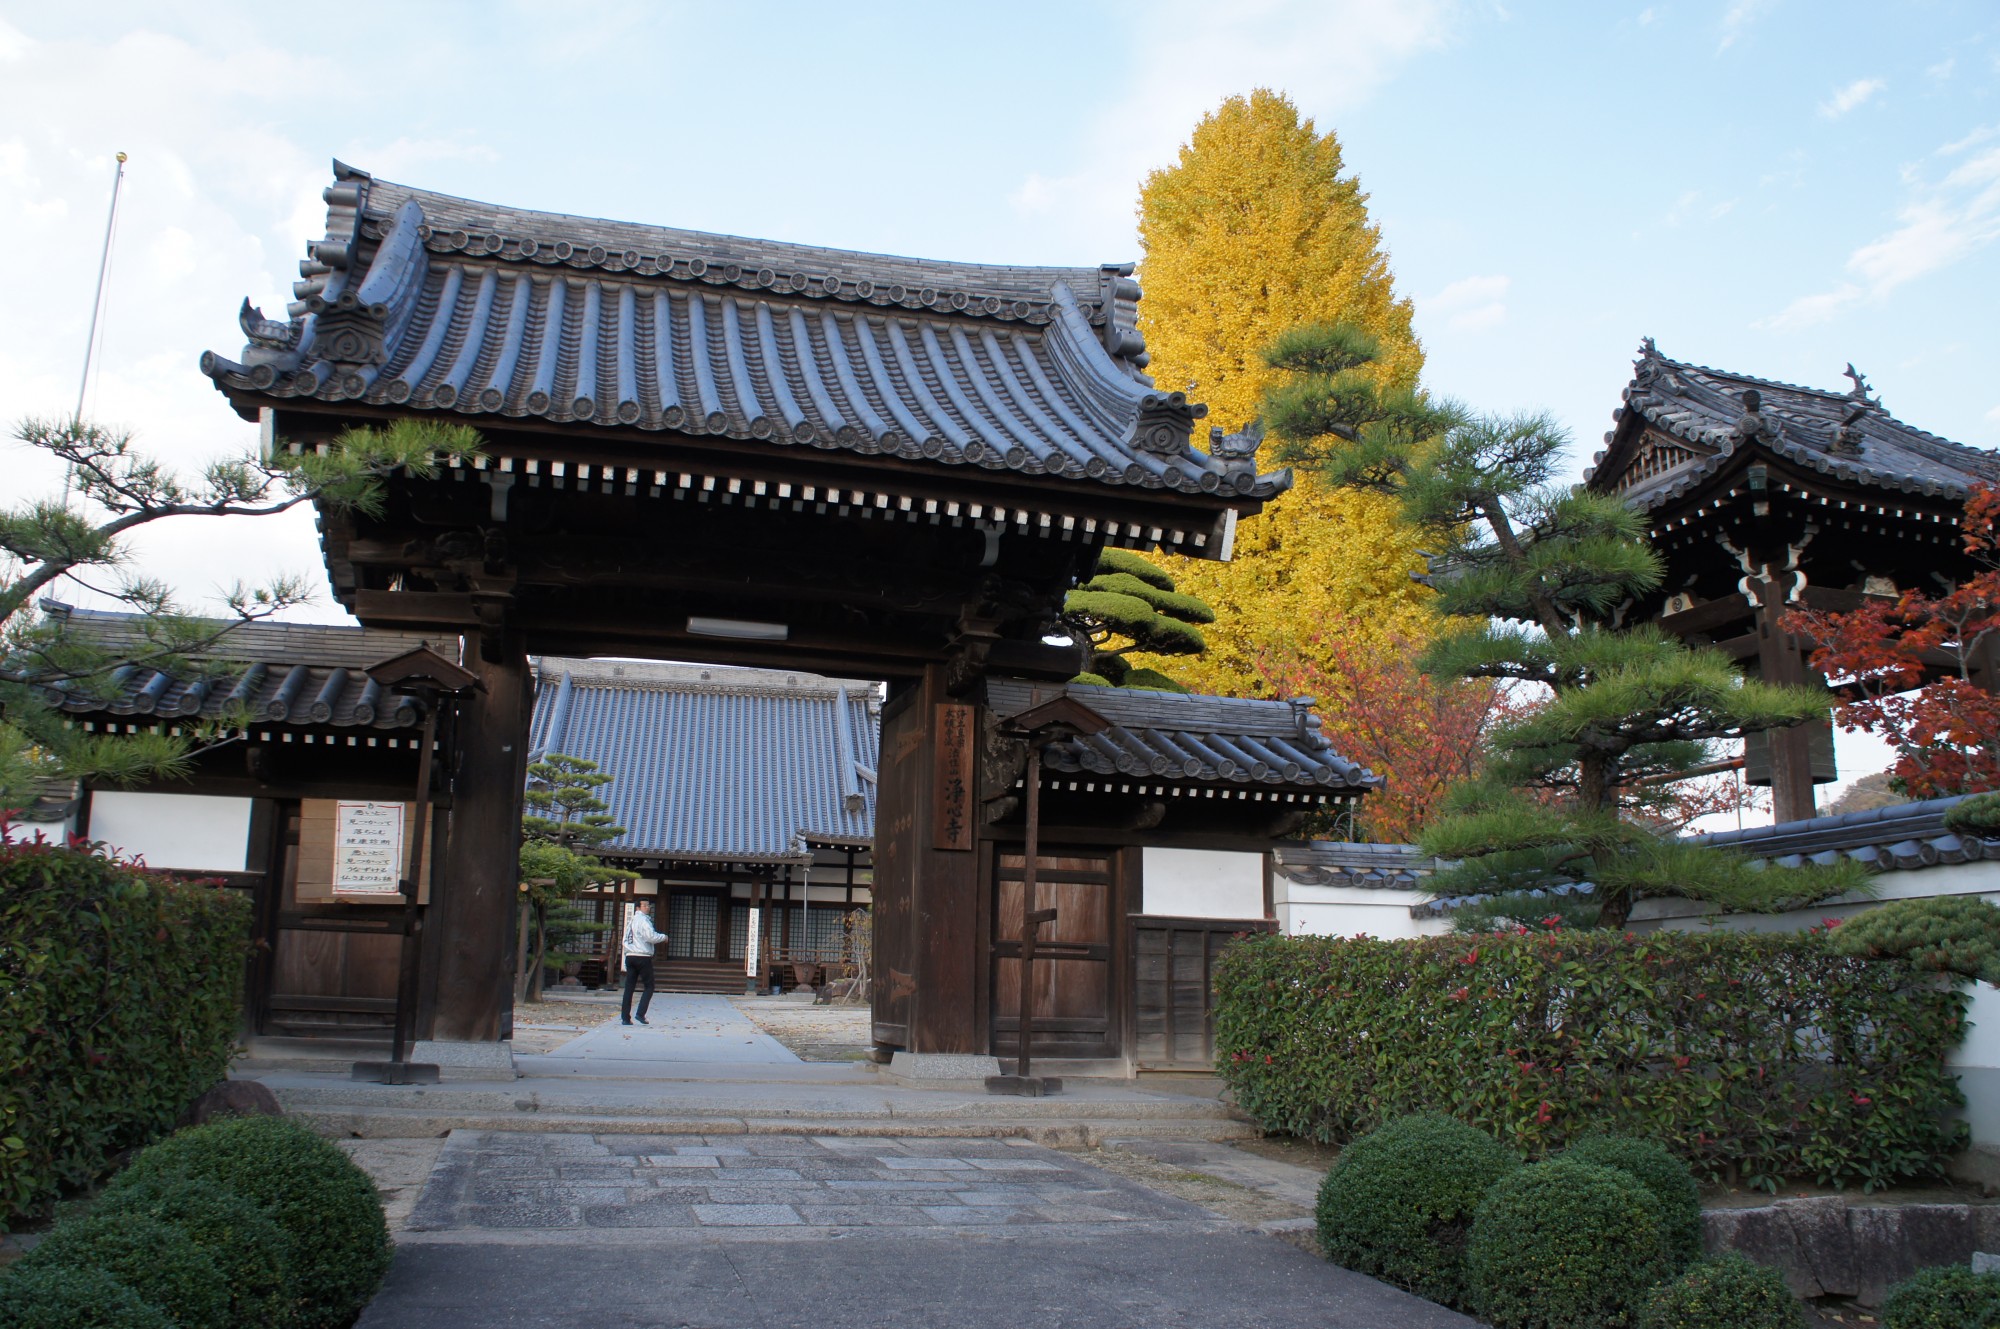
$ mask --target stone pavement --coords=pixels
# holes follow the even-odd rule
[[[875,1329],[879,1326],[1062,1326],[1230,1329],[1472,1329],[1472,1322],[1071,1157],[1017,1141],[759,1135],[687,1136],[458,1131],[450,1138],[403,1234],[389,1279],[357,1329],[471,1329],[475,1326],[587,1326],[591,1329]]]
[[[516,1067],[525,1076],[578,1076],[596,1078],[616,1076],[668,1077],[694,1067],[798,1067],[803,1064],[797,1056],[746,1019],[727,998],[715,995],[658,993],[649,1012],[649,1023],[626,1026],[615,1020],[597,1026],[545,1054],[516,1056]]]

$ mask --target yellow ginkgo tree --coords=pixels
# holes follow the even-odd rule
[[[1342,323],[1370,334],[1378,349],[1367,370],[1385,390],[1414,388],[1423,363],[1408,299],[1398,298],[1380,237],[1357,179],[1346,173],[1337,137],[1321,131],[1283,94],[1263,89],[1227,100],[1201,121],[1173,164],[1150,174],[1140,198],[1142,321],[1156,382],[1208,403],[1210,421],[1233,433],[1254,420],[1273,375],[1262,354],[1283,332],[1302,325]],[[1409,576],[1424,567],[1415,536],[1397,519],[1394,503],[1377,495],[1338,491],[1308,473],[1288,492],[1238,527],[1230,564],[1171,557],[1160,560],[1179,588],[1212,604],[1217,616],[1204,654],[1171,662],[1176,677],[1199,691],[1255,696],[1267,688],[1257,661],[1296,643],[1298,633],[1324,618],[1365,624],[1405,641],[1432,633],[1431,592]]]

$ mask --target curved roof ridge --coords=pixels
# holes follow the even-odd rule
[[[245,303],[238,316],[249,342],[235,359],[206,351],[200,368],[249,415],[268,398],[355,402],[393,409],[545,421],[825,449],[1260,502],[1290,487],[1289,471],[1257,474],[1254,447],[1203,452],[1192,435],[1206,407],[1154,386],[1135,321],[1139,289],[1128,264],[1055,269],[907,259],[493,206],[384,181],[336,162],[325,237],[311,243],[284,323]]]
[[[1799,385],[1675,359],[1660,353],[1650,337],[1643,341],[1603,450],[1584,474],[1585,484],[1617,483],[1637,439],[1633,420],[1711,453],[1640,477],[1620,491],[1642,507],[1651,508],[1689,491],[1722,468],[1739,449],[1738,427],[1744,418],[1743,391],[1758,390],[1770,429],[1761,434],[1760,443],[1778,456],[1823,473],[1898,491],[1961,499],[1975,483],[2000,481],[2000,455],[1925,431],[1900,420],[1867,391],[1864,379],[1847,392]]]
[[[649,239],[684,250],[711,250],[714,257],[766,259],[789,255],[805,267],[815,260],[912,274],[959,275],[968,282],[1035,292],[1042,300],[1056,281],[1081,282],[1087,291],[1103,284],[1107,276],[1127,276],[1132,264],[1120,262],[1087,267],[1056,265],[978,263],[768,239],[646,222],[634,222],[551,210],[490,203],[387,180],[348,168],[352,179],[366,180],[367,213],[394,212],[403,201],[416,200],[434,224],[448,221],[453,229],[507,230],[508,224],[543,223],[542,231],[529,239],[576,239],[560,233],[566,229],[595,241],[616,238],[626,242]],[[488,250],[501,259],[531,260],[536,256]],[[606,244],[606,259],[634,246],[623,242],[616,251]],[[1092,304],[1103,305],[1104,296],[1093,293]]]

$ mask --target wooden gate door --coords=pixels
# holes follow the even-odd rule
[[[1275,931],[1276,924],[1268,920],[1220,920],[1146,916],[1132,916],[1130,951],[1133,976],[1133,1059],[1143,1069],[1208,1070],[1214,1059],[1213,969],[1222,950],[1245,933]]]
[[[1057,909],[1056,921],[1043,927],[1034,965],[1035,1057],[1108,1058],[1120,1055],[1114,967],[1114,920],[1119,917],[1115,855],[1110,851],[1070,849],[1038,857],[1037,890],[1040,907]],[[1001,1057],[1019,1056],[1020,946],[1025,855],[1018,847],[999,847],[995,880],[991,970],[992,1052]]]
[[[336,902],[332,888],[332,815],[327,800],[314,800],[317,816],[309,821],[299,801],[287,801],[278,811],[275,882],[277,897],[266,918],[268,990],[262,994],[259,1033],[286,1035],[386,1036],[394,1020],[404,910],[402,905]]]

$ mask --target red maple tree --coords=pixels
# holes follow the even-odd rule
[[[1786,615],[1784,629],[1810,637],[1816,645],[1809,662],[1833,683],[1842,700],[1834,714],[1844,728],[1879,734],[1899,753],[1891,774],[1907,795],[1920,799],[2000,789],[2000,696],[1973,682],[1973,668],[2000,643],[2000,491],[1983,485],[1969,497],[1961,525],[1965,552],[1980,570],[1940,597],[1914,590],[1844,613],[1802,610]]]
[[[1423,675],[1416,666],[1423,642],[1366,636],[1343,617],[1330,617],[1289,643],[1265,648],[1254,657],[1251,667],[1273,694],[1281,697],[1314,696],[1325,734],[1336,750],[1386,779],[1383,787],[1362,801],[1358,832],[1377,843],[1411,843],[1450,787],[1471,778],[1480,766],[1489,729],[1512,710],[1505,689],[1491,680],[1468,681]]]

